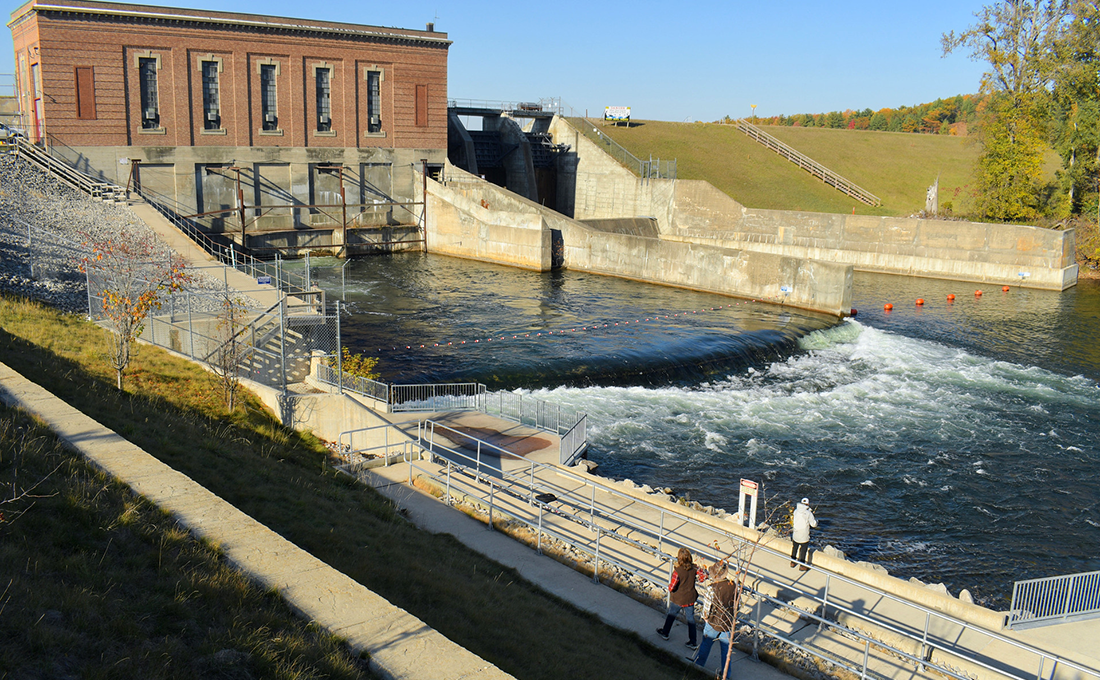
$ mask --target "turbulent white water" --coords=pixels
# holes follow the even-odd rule
[[[826,524],[819,538],[861,558],[882,561],[911,574],[972,589],[985,587],[991,597],[1007,584],[994,581],[1008,565],[1000,556],[1010,549],[1019,559],[1031,554],[1060,516],[1070,542],[1095,540],[1099,515],[1093,470],[1100,457],[1096,444],[1100,410],[1100,389],[1094,381],[975,355],[958,348],[883,331],[851,320],[833,328],[812,333],[799,341],[803,350],[761,369],[750,368],[721,380],[690,387],[563,387],[535,392],[539,397],[576,406],[589,414],[592,456],[607,474],[657,486],[667,485],[707,504],[735,508],[738,479],[744,477],[760,479],[773,503],[809,494]],[[945,561],[966,554],[966,566]]]
[[[809,495],[821,521],[813,546],[833,544],[855,558],[877,561],[900,575],[972,590],[979,600],[1003,607],[1016,579],[1100,569],[1100,476],[1096,475],[1100,434],[1100,286],[1085,282],[1063,293],[1021,289],[973,296],[973,284],[859,274],[852,293],[859,321],[846,321],[748,301],[571,272],[541,274],[439,257],[410,256],[359,260],[348,265],[348,309],[342,342],[381,359],[384,379],[403,382],[476,380],[496,389],[533,389],[540,397],[587,411],[592,453],[605,475],[672,489],[706,504],[733,509],[740,477],[763,481],[768,510],[783,501]],[[331,294],[339,292],[339,268],[316,273]],[[490,337],[498,341],[461,345],[459,341]]]

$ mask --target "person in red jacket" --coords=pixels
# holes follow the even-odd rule
[[[713,579],[712,592],[709,609],[704,614],[705,625],[703,633],[703,640],[694,657],[689,657],[696,665],[705,666],[713,643],[718,640],[722,660],[727,656],[732,633],[735,626],[739,595],[738,586],[731,579],[725,562],[718,562],[710,567],[710,575]]]
[[[705,566],[695,565],[691,552],[686,548],[680,548],[669,585],[670,600],[664,625],[655,632],[666,641],[676,618],[683,609],[688,627],[689,639],[685,645],[691,649],[697,649],[697,630],[694,614],[695,603],[698,597],[695,582],[705,580],[706,576]]]

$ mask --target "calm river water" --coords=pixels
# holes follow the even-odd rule
[[[1006,608],[1013,580],[1100,569],[1100,284],[1086,280],[1064,294],[987,286],[983,297],[974,297],[975,284],[857,274],[854,294],[857,319],[840,322],[829,317],[740,300],[572,272],[541,274],[436,256],[406,255],[362,259],[348,264],[343,344],[380,359],[385,379],[400,382],[478,380],[495,389],[520,389],[588,412],[592,457],[602,474],[673,490],[708,505],[736,509],[739,478],[762,480],[770,505],[809,495],[821,522],[813,545],[833,544],[853,558],[878,562],[897,575],[946,584],[953,594],[967,587],[979,602]],[[342,292],[338,268],[317,265],[312,273],[332,295]]]

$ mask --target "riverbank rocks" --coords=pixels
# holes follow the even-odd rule
[[[831,545],[827,545],[821,550],[824,554],[841,560],[846,559],[844,552],[838,549]]]
[[[884,567],[878,564],[864,561],[860,561],[855,564],[860,567],[880,573],[885,575],[889,575],[888,570]],[[841,553],[842,558],[844,553]]]
[[[586,459],[580,459],[572,467],[579,469],[587,473],[592,474],[599,468],[598,464],[593,461]]]

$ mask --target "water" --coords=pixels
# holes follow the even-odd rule
[[[588,411],[593,458],[603,474],[673,490],[708,505],[735,508],[740,477],[763,481],[768,512],[790,499],[809,496],[821,522],[814,545],[833,544],[853,558],[878,562],[897,575],[946,584],[953,593],[967,587],[980,602],[1005,608],[1015,579],[1100,569],[1100,482],[1095,475],[1100,427],[1100,284],[1086,281],[1062,294],[992,287],[976,299],[973,284],[858,274],[854,294],[857,319],[847,321],[755,303],[583,274],[539,274],[440,257],[406,256],[360,260],[348,266],[350,318],[344,319],[345,344],[381,359],[389,380],[479,380],[495,387],[529,389],[539,397]],[[338,273],[316,269],[330,293],[339,293]],[[928,300],[922,309],[912,305],[917,296]]]

